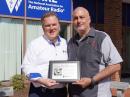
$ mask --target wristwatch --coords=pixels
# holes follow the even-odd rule
[[[94,87],[98,82],[93,79],[95,78],[91,77],[91,81],[90,88],[94,88]]]

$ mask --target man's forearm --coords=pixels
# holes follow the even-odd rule
[[[104,79],[105,78],[110,76],[121,69],[121,68],[120,64],[112,64],[114,65],[110,65],[108,66],[97,74],[93,77],[94,80],[98,82]]]
[[[120,81],[120,71],[115,72],[114,75],[113,73],[111,77],[112,81]]]

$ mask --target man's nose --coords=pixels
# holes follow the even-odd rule
[[[81,18],[77,18],[77,22],[81,22]]]
[[[50,25],[50,29],[54,29],[54,26],[52,25]]]

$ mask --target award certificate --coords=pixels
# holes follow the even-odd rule
[[[49,78],[56,80],[58,82],[72,82],[76,80],[80,79],[80,62],[78,61],[50,61],[49,64]]]

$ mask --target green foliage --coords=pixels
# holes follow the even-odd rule
[[[12,80],[12,83],[14,90],[19,91],[17,90],[21,90],[25,88],[24,84],[25,78],[25,76],[20,74],[17,74],[13,76],[11,80]]]

